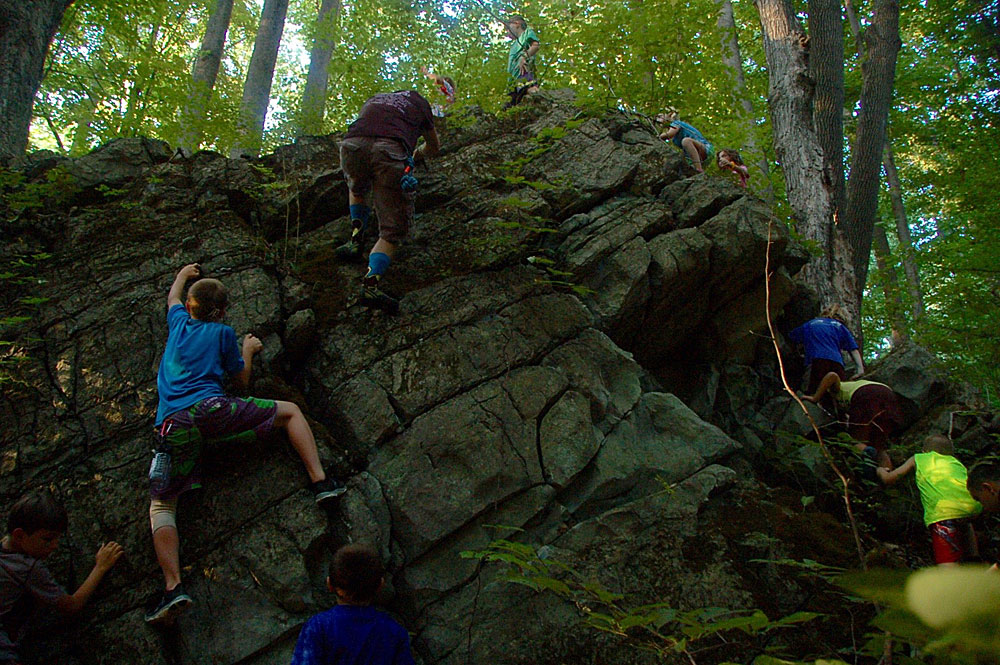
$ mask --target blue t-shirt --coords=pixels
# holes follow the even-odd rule
[[[222,383],[225,375],[240,372],[244,365],[235,332],[230,326],[221,323],[201,321],[190,317],[183,305],[178,304],[170,308],[167,315],[168,337],[165,350],[159,366],[157,381],[159,400],[155,425],[159,426],[166,417],[209,397],[225,395]]]
[[[406,630],[387,614],[369,606],[338,605],[311,618],[300,632],[290,665],[414,665]]]
[[[843,364],[841,349],[848,352],[859,348],[853,336],[846,326],[837,320],[829,318],[816,318],[791,331],[789,338],[794,342],[804,344],[805,348],[805,361],[807,365],[817,358],[826,359]]]

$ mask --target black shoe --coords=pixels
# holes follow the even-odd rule
[[[360,303],[364,305],[381,309],[389,314],[396,314],[399,309],[399,301],[395,298],[380,289],[377,277],[364,277],[363,282],[362,293],[360,299]]]
[[[164,592],[158,604],[145,613],[145,622],[156,625],[163,625],[171,623],[193,603],[193,600],[183,589],[179,583],[174,589]]]
[[[359,237],[355,235],[345,243],[339,246],[335,250],[335,257],[344,261],[358,261],[361,257],[361,251]]]
[[[335,499],[346,492],[346,486],[333,478],[327,477],[326,479],[309,484],[312,491],[313,491],[316,504],[322,508],[325,508],[333,503]]]

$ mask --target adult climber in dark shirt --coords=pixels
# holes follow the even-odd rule
[[[361,302],[394,313],[398,310],[398,300],[383,291],[379,285],[399,244],[408,233],[414,210],[414,191],[404,191],[404,176],[408,177],[416,161],[438,154],[440,147],[429,102],[417,92],[412,90],[377,94],[366,101],[357,120],[351,124],[340,147],[340,160],[349,188],[349,203],[352,230],[350,240],[335,251],[339,259],[354,260],[361,256],[360,246],[371,212],[367,200],[370,194],[378,216],[379,238],[369,254],[369,268],[363,279]],[[417,150],[415,145],[421,136],[426,142]]]

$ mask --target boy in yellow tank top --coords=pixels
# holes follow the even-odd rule
[[[968,473],[966,467],[953,455],[954,449],[951,440],[942,434],[928,436],[923,445],[924,452],[916,454],[894,470],[877,469],[879,479],[886,485],[891,485],[910,472],[915,471],[916,481],[924,511],[924,521],[930,532],[934,556],[936,564],[959,563],[969,554],[977,554],[975,534],[969,519],[980,513],[983,507],[970,493],[966,486]]]

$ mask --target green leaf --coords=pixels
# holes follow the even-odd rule
[[[560,580],[554,578],[542,576],[535,577],[532,577],[532,581],[541,589],[547,589],[556,593],[562,596],[568,596],[572,594],[570,587],[565,583]]]

